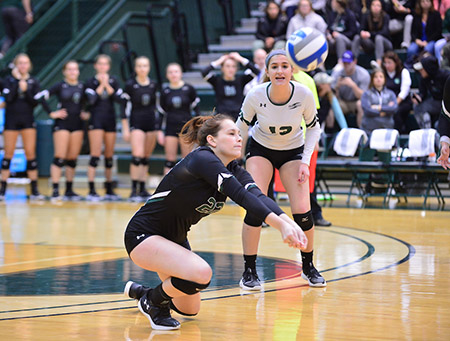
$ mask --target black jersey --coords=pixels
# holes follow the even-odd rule
[[[66,109],[68,116],[64,119],[55,119],[55,130],[64,129],[72,131],[84,129],[80,114],[86,104],[85,89],[83,84],[79,83],[75,85],[71,85],[64,81],[61,81],[52,86],[50,89],[42,91],[36,96],[42,100],[42,104],[47,113],[51,113],[51,109],[47,102],[48,99],[52,96],[56,96],[58,100],[57,109]]]
[[[442,104],[442,111],[439,120],[438,129],[441,136],[441,141],[445,141],[450,143],[450,77],[448,77],[445,83],[444,88]]]
[[[124,91],[121,97],[124,107],[121,116],[123,118],[129,117],[131,129],[141,129],[145,131],[149,131],[157,129],[158,123],[159,122],[156,111],[156,99],[158,87],[156,82],[151,81],[146,85],[139,84],[135,78],[127,80]]]
[[[3,93],[6,102],[5,115],[5,130],[10,130],[24,129],[34,127],[34,118],[33,114],[35,106],[38,104],[38,100],[34,97],[39,93],[40,85],[37,79],[30,77],[27,81],[27,89],[24,93],[19,86],[19,80],[10,75],[4,82]]]
[[[181,130],[181,127],[190,119],[194,116],[198,115],[198,108],[197,106],[199,102],[195,88],[189,84],[184,84],[182,87],[174,89],[169,86],[165,86],[161,92],[160,101],[160,105],[165,114],[165,121],[166,131],[174,131],[178,134]]]
[[[201,71],[204,77],[214,88],[216,99],[216,112],[218,113],[227,114],[231,116],[236,120],[239,114],[244,97],[244,86],[261,72],[250,62],[246,65],[247,69],[244,74],[236,74],[235,79],[231,81],[224,80],[223,77],[214,73],[214,66],[211,65]]]
[[[152,234],[162,236],[177,243],[185,242],[190,227],[204,217],[219,210],[223,207],[228,196],[234,201],[262,220],[271,212],[278,214],[283,213],[276,203],[265,196],[256,186],[252,178],[235,160],[226,167],[209,147],[199,147],[182,159],[163,179],[154,193],[143,207],[132,218],[127,228],[127,232]]]

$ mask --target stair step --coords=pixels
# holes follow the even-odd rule
[[[210,51],[227,53],[234,52],[250,51],[251,52],[252,47],[247,44],[249,43],[245,44],[235,44],[225,45],[213,44],[208,46],[208,47]]]
[[[255,34],[257,32],[257,28],[255,27],[239,27],[235,29],[236,33],[241,34]]]
[[[221,36],[220,40],[222,45],[223,44],[231,44],[252,43],[255,39],[255,35],[251,34],[247,34],[249,35],[229,35]]]

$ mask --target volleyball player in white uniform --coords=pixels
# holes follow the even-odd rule
[[[237,124],[244,138],[248,135],[248,127],[256,120],[248,146],[246,158],[246,169],[251,174],[259,188],[266,194],[275,168],[279,169],[280,177],[289,197],[291,208],[295,222],[303,229],[308,239],[308,247],[301,252],[303,267],[302,277],[307,280],[310,286],[322,287],[326,286],[326,282],[313,265],[313,254],[314,228],[309,199],[309,163],[314,147],[320,136],[320,129],[315,102],[312,92],[305,86],[291,80],[293,70],[289,63],[284,50],[274,50],[266,57],[266,72],[270,81],[257,86],[250,91],[245,98]],[[245,265],[245,269],[240,284],[241,288],[248,290],[260,290],[261,286],[256,270],[256,260],[262,221],[248,213],[244,220],[242,236]],[[306,123],[307,132],[305,140],[301,124],[303,118]]]

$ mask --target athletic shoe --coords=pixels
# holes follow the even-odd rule
[[[75,192],[73,191],[66,191],[63,198],[66,201],[79,201],[83,200],[83,197]]]
[[[38,192],[34,192],[36,193],[30,194],[29,199],[31,201],[42,201],[46,200],[46,197]]]
[[[132,298],[138,300],[145,295],[150,291],[150,288],[144,286],[136,283],[132,281],[128,281],[125,286],[124,289],[124,295],[127,297]]]
[[[256,272],[256,270],[249,268],[245,270],[239,283],[240,287],[245,290],[253,290],[258,291],[256,290],[261,290],[261,284],[258,276]]]
[[[114,193],[108,193],[110,194],[105,194],[103,198],[103,200],[108,201],[120,201],[121,199],[122,198],[118,195]]]
[[[302,278],[308,281],[310,287],[324,287],[327,285],[325,280],[311,262],[308,267],[303,267],[303,271],[301,275]]]
[[[98,202],[102,200],[102,198],[95,192],[91,192],[93,193],[89,193],[86,197],[86,200],[89,201],[94,202]]]
[[[323,226],[327,227],[332,225],[333,224],[322,217],[317,219],[313,219],[314,221],[314,225],[317,226]]]
[[[139,310],[149,319],[152,328],[156,330],[174,330],[180,328],[180,323],[175,319],[171,317],[169,304],[159,305],[154,305],[147,297],[147,295],[145,295],[140,298],[138,305]]]
[[[4,194],[0,194],[0,202],[3,201],[5,201],[5,195]]]
[[[151,195],[148,191],[144,190],[145,191],[141,191],[139,194],[139,197],[140,195],[142,201],[144,201],[148,200],[148,199]]]
[[[141,202],[142,200],[141,196],[136,193],[138,192],[132,191],[128,199],[129,202]]]

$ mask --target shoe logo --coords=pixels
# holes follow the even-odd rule
[[[141,237],[142,238],[145,237],[145,234],[141,234],[143,235],[140,235],[136,237],[138,241]]]
[[[147,299],[145,299],[143,303],[145,306],[146,310],[149,310],[150,306],[147,302]]]

